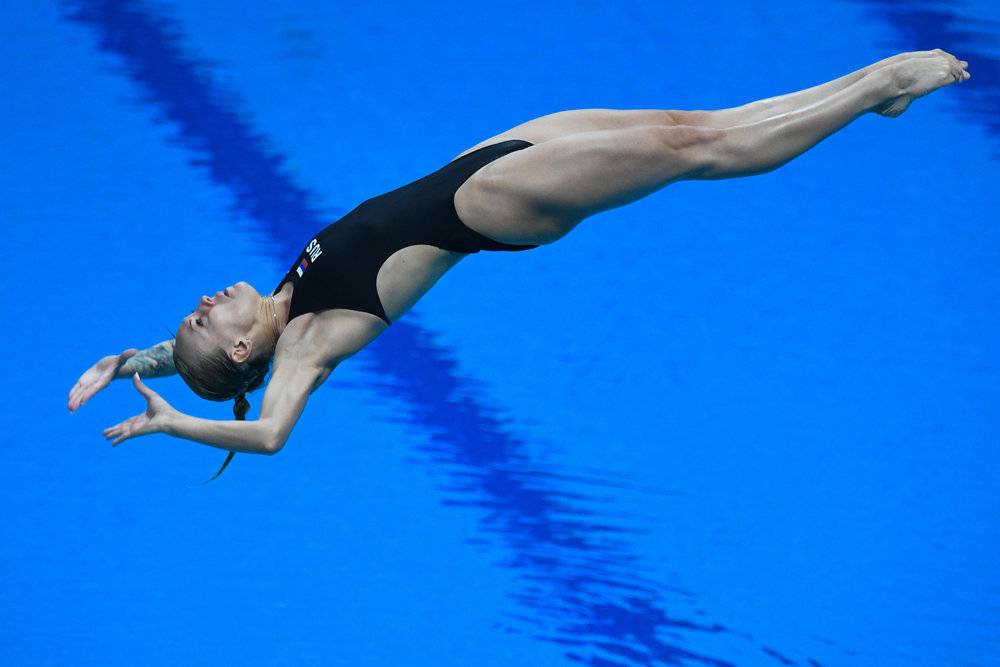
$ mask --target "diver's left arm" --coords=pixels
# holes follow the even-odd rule
[[[260,418],[256,420],[240,421],[202,419],[179,412],[141,381],[136,373],[133,377],[133,384],[147,402],[146,411],[104,431],[105,436],[114,446],[129,438],[160,432],[230,451],[261,454],[273,454],[281,449],[305,407],[309,394],[327,378],[331,370],[304,363],[285,363],[275,367],[263,399]]]

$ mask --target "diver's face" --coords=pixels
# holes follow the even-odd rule
[[[261,296],[250,284],[241,281],[212,295],[203,295],[190,315],[184,317],[176,334],[177,341],[187,348],[191,348],[207,353],[220,347],[229,352],[240,338],[248,336],[257,318]]]

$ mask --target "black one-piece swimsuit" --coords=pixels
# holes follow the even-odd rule
[[[518,251],[538,247],[534,245],[514,245],[495,241],[469,228],[460,220],[454,205],[454,197],[459,187],[481,168],[506,154],[532,146],[528,141],[509,140],[475,150],[455,160],[438,170],[410,184],[367,200],[317,234],[305,247],[275,290],[275,295],[288,280],[295,284],[290,307],[289,322],[300,314],[338,308],[344,308],[370,313],[391,324],[377,293],[376,280],[379,269],[392,254],[405,247],[424,244],[455,252],[472,253],[480,251]]]

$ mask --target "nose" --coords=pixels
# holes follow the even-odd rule
[[[199,303],[199,306],[206,306],[210,308],[215,305],[215,299],[206,295],[203,295]]]

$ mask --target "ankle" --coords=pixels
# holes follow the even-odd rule
[[[872,111],[886,102],[900,96],[904,93],[905,87],[900,75],[899,68],[893,63],[866,74],[862,81],[869,89],[868,102],[865,106],[866,111]]]

